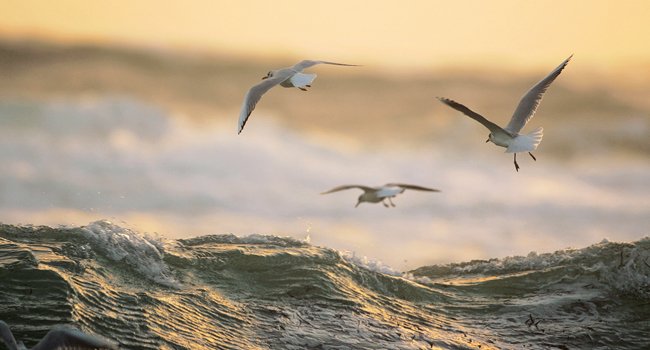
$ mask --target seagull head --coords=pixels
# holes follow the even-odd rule
[[[274,71],[269,71],[266,76],[262,77],[262,80],[273,77],[274,73]]]

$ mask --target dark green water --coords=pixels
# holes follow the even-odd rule
[[[118,342],[123,349],[450,349],[640,349],[647,345],[650,332],[650,239],[646,238],[634,243],[602,242],[582,249],[441,266],[422,267],[400,277],[380,271],[335,251],[287,238],[256,235],[241,238],[228,235],[169,241],[148,237],[103,221],[76,228],[60,228],[0,225],[0,318],[9,324],[17,338],[31,347],[55,324],[70,324]]]

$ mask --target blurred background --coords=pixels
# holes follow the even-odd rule
[[[630,241],[649,235],[650,218],[650,26],[647,22],[650,4],[644,1],[626,1],[613,6],[607,1],[413,1],[402,7],[391,1],[353,2],[334,0],[319,3],[247,1],[127,1],[95,2],[64,0],[55,2],[3,0],[0,7],[0,222],[35,225],[83,225],[103,218],[144,233],[156,233],[169,238],[228,233],[286,235],[381,261],[400,271],[428,264],[507,256],[589,245],[603,240]],[[519,156],[520,173],[514,171],[511,155],[486,141],[487,129],[435,100],[438,95],[458,100],[500,125],[506,125],[522,94],[573,53],[574,58],[550,88],[524,133],[543,125],[545,134],[534,161],[526,155]],[[303,59],[318,59],[364,65],[360,67],[314,66],[307,71],[319,74],[310,92],[277,88],[264,95],[240,136],[235,131],[244,93],[271,69],[289,66]],[[381,185],[388,182],[405,182],[442,189],[442,193],[407,192],[395,199],[396,209],[367,204],[353,208],[360,191],[352,190],[322,196],[318,193],[342,184]]]

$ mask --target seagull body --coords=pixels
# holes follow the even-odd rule
[[[336,187],[320,194],[325,194],[353,188],[359,188],[365,192],[358,197],[358,201],[355,208],[363,202],[373,203],[377,203],[381,202],[385,207],[395,206],[391,199],[397,195],[403,193],[406,189],[433,192],[440,192],[439,190],[420,186],[397,183],[389,183],[385,185],[377,187],[372,187],[360,185],[344,185]]]
[[[269,71],[266,76],[262,78],[262,82],[252,87],[245,96],[239,118],[238,127],[238,132],[240,134],[252,112],[264,93],[265,93],[273,87],[277,85],[287,88],[295,87],[301,90],[306,91],[317,75],[302,73],[303,70],[312,66],[319,64],[324,64],[344,66],[358,66],[354,65],[324,61],[304,60],[293,66]]]
[[[516,158],[516,153],[521,152],[527,152],[535,161],[536,159],[531,152],[537,149],[542,140],[544,128],[540,127],[527,134],[520,134],[520,131],[533,116],[545,92],[553,81],[557,78],[572,57],[571,55],[557,67],[547,76],[532,87],[521,99],[510,121],[506,127],[502,128],[479,114],[471,110],[467,107],[455,101],[445,98],[439,98],[440,101],[462,113],[477,121],[489,129],[490,133],[486,142],[490,141],[499,146],[506,148],[506,153],[514,153],[514,163],[516,171],[520,170]]]
[[[49,331],[41,341],[30,350],[64,350],[68,349],[83,350],[97,349],[106,350],[114,350],[118,349],[116,345],[111,343],[106,340],[86,334],[76,329],[68,327],[59,326]],[[0,338],[10,350],[26,350],[24,343],[16,341],[9,327],[5,322],[0,320]]]

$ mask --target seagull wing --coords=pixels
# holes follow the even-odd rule
[[[571,55],[547,76],[536,84],[522,97],[509,123],[505,129],[513,134],[517,134],[533,116],[542,99],[543,95],[551,84],[559,75],[570,60],[573,55]]]
[[[65,328],[59,328],[49,331],[45,337],[31,350],[69,349],[77,349],[82,350],[89,349],[114,350],[118,349],[115,344],[101,338],[89,335],[75,329]]]
[[[391,187],[399,187],[405,189],[434,192],[440,192],[440,190],[426,187],[408,184],[398,183],[389,183],[384,186]]]
[[[312,60],[303,60],[292,67],[293,71],[299,72],[305,69],[318,64],[327,64],[331,65],[348,66],[358,66],[358,65],[339,63],[326,61]]]
[[[360,185],[342,185],[331,189],[325,192],[320,193],[322,194],[326,194],[339,191],[355,188],[359,188],[365,192],[371,192],[377,190],[377,189],[372,187]]]
[[[241,133],[246,123],[252,112],[264,93],[288,78],[288,74],[280,74],[280,75],[269,78],[254,86],[246,93],[240,114],[238,124],[238,134]]]
[[[8,349],[13,350],[18,349],[18,345],[9,327],[4,321],[0,320],[0,335],[1,339],[8,348]]]
[[[495,134],[500,133],[510,134],[504,130],[504,129],[488,120],[479,114],[471,110],[467,107],[453,100],[439,97],[438,99],[443,103],[456,110],[459,111],[480,123],[490,130],[490,132]]]

